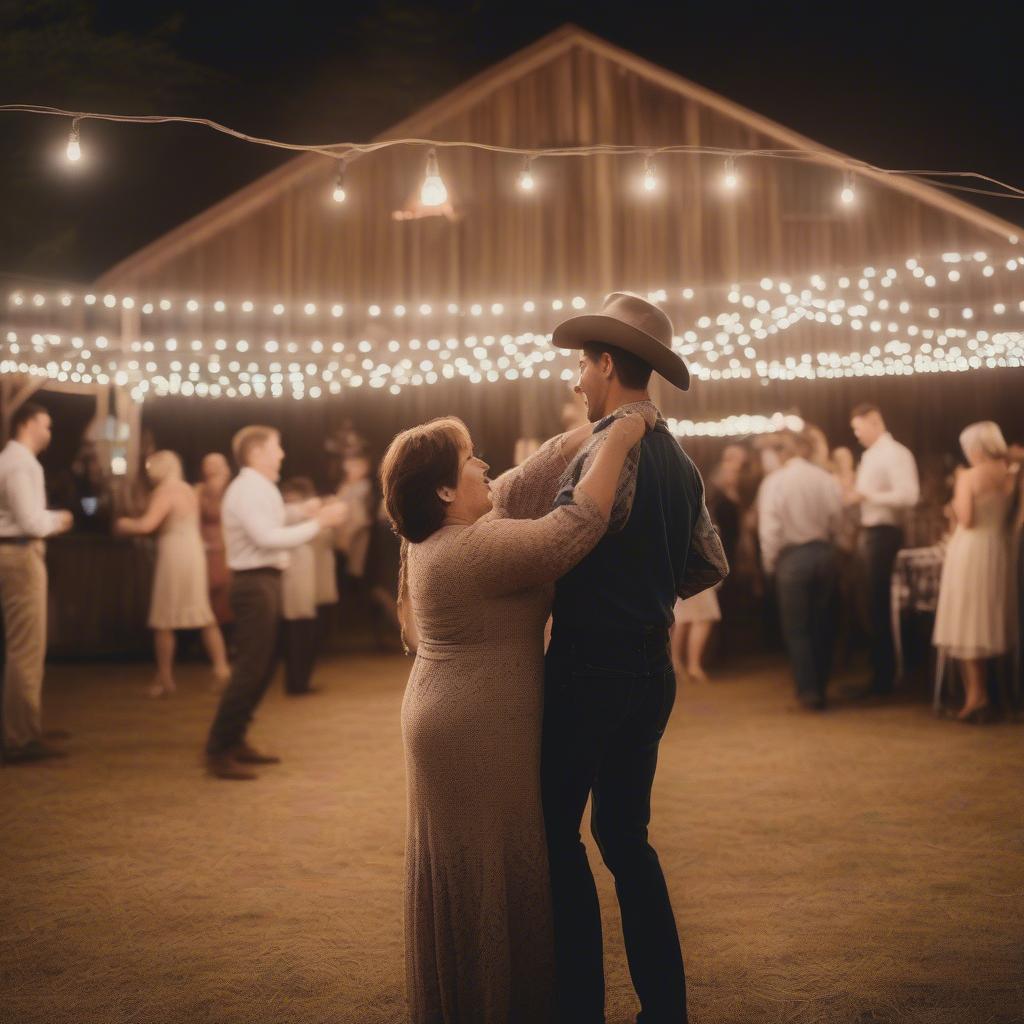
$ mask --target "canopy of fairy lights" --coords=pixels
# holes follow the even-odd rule
[[[256,301],[15,290],[7,296],[7,318],[0,372],[42,375],[54,380],[127,387],[135,400],[166,395],[316,398],[363,386],[398,396],[404,389],[460,378],[474,385],[531,378],[572,380],[576,358],[552,347],[550,328],[560,318],[599,306],[600,295],[350,307],[340,301],[294,304]],[[912,257],[900,265],[835,275],[812,274],[804,282],[764,278],[754,284],[649,289],[646,296],[670,310],[678,330],[673,345],[699,381],[810,379],[948,372],[1024,365],[1024,297],[1006,301],[1006,294],[1024,295],[1024,254],[998,261],[982,252],[942,254],[933,266]],[[780,353],[778,339],[801,323],[842,332],[834,350]],[[934,297],[940,277],[945,285],[962,286],[976,297],[982,284],[1002,298],[973,306]],[[56,329],[56,320],[79,326]],[[850,338],[864,341],[847,352]],[[137,329],[125,336],[126,321]]]

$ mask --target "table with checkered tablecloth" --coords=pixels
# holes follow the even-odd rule
[[[926,547],[908,548],[899,551],[894,564],[891,582],[891,603],[893,635],[899,675],[903,673],[902,631],[901,627],[902,615],[906,612],[934,613],[937,607],[942,571],[946,550],[945,542]]]

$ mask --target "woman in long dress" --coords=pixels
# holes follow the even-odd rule
[[[221,453],[213,452],[204,457],[201,465],[202,481],[195,486],[200,508],[200,529],[206,555],[209,593],[211,606],[218,624],[225,625],[233,621],[228,595],[231,579],[231,575],[226,558],[226,550],[221,519],[221,505],[225,491],[231,479],[231,471],[227,459]]]
[[[152,697],[168,696],[176,690],[173,674],[176,629],[201,629],[203,642],[218,680],[225,681],[231,677],[224,642],[210,604],[207,581],[207,568],[199,521],[199,501],[192,487],[184,482],[180,460],[174,452],[156,451],[146,462],[147,475],[155,486],[146,512],[139,518],[120,518],[115,525],[116,532],[123,535],[143,535],[158,532],[156,564],[152,586],[149,625],[154,631],[157,677],[149,692]]]
[[[1013,615],[1010,570],[1011,547],[1009,521],[1016,480],[1007,458],[1007,445],[996,423],[987,421],[969,425],[960,435],[960,444],[971,467],[958,469],[952,502],[957,524],[945,555],[932,642],[960,664],[965,687],[965,702],[957,717],[962,721],[977,722],[987,718],[986,660],[1006,653],[1012,645],[1011,620]]]
[[[588,472],[575,488],[573,501],[550,512],[559,477],[592,428],[587,426],[557,437],[490,487],[486,463],[474,456],[469,435],[461,421],[449,417],[403,433],[394,440],[382,464],[383,498],[396,531],[404,537],[402,603],[410,602],[420,639],[401,714],[407,766],[406,937],[407,987],[414,1024],[545,1024],[553,1013],[553,947],[549,883],[540,793],[540,746],[543,698],[543,632],[555,580],[591,551],[605,531],[618,478],[629,449],[642,438],[646,423],[635,414],[617,419]]]

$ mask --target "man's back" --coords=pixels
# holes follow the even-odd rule
[[[641,443],[635,494],[628,521],[621,531],[607,534],[589,555],[557,583],[553,615],[556,628],[595,630],[641,630],[657,627],[667,628],[672,623],[672,610],[680,581],[685,573],[693,530],[703,502],[703,484],[695,466],[663,425],[649,433]]]

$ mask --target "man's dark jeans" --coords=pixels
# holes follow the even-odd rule
[[[903,533],[900,527],[888,525],[863,527],[859,543],[860,555],[863,563],[867,621],[869,630],[871,663],[873,672],[872,687],[875,692],[884,694],[892,691],[895,673],[895,658],[891,612],[891,581],[894,562],[903,542]]]
[[[677,929],[663,873],[656,853],[648,841],[651,790],[655,774],[659,744],[673,707],[676,686],[665,629],[617,635],[605,630],[595,634],[560,631],[557,624],[546,660],[542,776],[544,809],[552,883],[560,1021],[584,1024],[604,1022],[604,982],[601,921],[595,883],[579,832],[587,799],[592,795],[591,827],[605,863],[614,876],[631,976],[643,1009],[638,1019],[646,1024],[686,1021],[685,976]]]
[[[235,618],[235,634],[236,654],[229,683],[222,696],[209,735],[206,750],[211,755],[225,753],[245,739],[247,727],[273,676],[279,657],[279,624],[281,600],[281,574],[279,570],[267,568],[233,573],[229,597],[231,608]]]
[[[838,572],[836,553],[833,544],[823,541],[815,541],[783,549],[775,571],[781,624],[795,679],[797,696],[802,703],[815,704],[825,701],[827,683],[831,668],[834,635]]]

